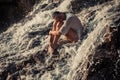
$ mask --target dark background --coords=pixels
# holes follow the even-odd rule
[[[24,18],[26,14],[32,10],[32,8],[36,2],[38,0],[0,0],[0,32],[4,31],[5,30],[13,23],[17,22],[23,18]]]

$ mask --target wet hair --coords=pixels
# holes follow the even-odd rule
[[[52,17],[56,17],[60,14],[62,13],[58,11],[54,11],[56,12],[53,12]]]

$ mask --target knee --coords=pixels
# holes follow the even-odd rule
[[[49,42],[49,46],[53,45],[51,44],[53,43]]]

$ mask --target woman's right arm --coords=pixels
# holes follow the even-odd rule
[[[55,31],[56,29],[56,27],[58,23],[58,21],[54,21],[52,29],[52,31]]]
[[[52,30],[50,30],[49,34],[52,34],[52,31],[56,31],[56,27],[58,23],[58,21],[54,21],[53,25]]]

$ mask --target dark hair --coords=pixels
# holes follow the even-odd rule
[[[59,15],[60,14],[62,13],[58,11],[54,11],[56,12],[53,12],[52,17],[55,17]]]

